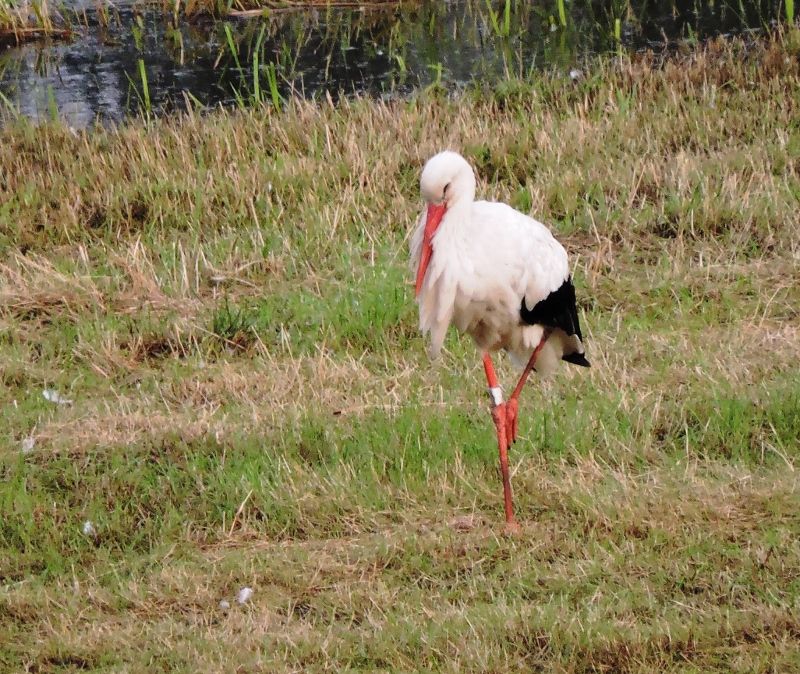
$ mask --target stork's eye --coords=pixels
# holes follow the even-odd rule
[[[446,197],[448,189],[450,188],[451,184],[452,183],[447,183],[444,188],[443,193],[443,198]]]

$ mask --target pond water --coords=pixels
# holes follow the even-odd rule
[[[558,67],[568,71],[589,54],[615,49],[663,48],[676,42],[699,40],[715,34],[762,30],[775,23],[783,10],[782,0],[708,0],[568,2],[535,3],[509,0],[506,18],[504,0],[462,0],[420,3],[387,10],[326,9],[273,12],[269,17],[229,18],[223,21],[180,19],[175,26],[163,9],[126,0],[116,3],[107,22],[100,21],[94,4],[75,5],[69,11],[80,12],[81,27],[71,42],[40,42],[0,48],[0,106],[36,119],[58,116],[74,127],[119,121],[146,111],[162,115],[191,105],[241,105],[294,91],[306,96],[364,93],[381,96],[401,96],[435,82],[453,88],[478,79],[494,79],[507,72],[524,73],[533,68]]]

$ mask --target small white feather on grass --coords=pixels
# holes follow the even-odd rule
[[[44,389],[42,393],[43,397],[50,402],[60,405],[71,405],[73,401],[63,396],[57,391],[53,389]]]

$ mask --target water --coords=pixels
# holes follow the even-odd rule
[[[508,31],[503,16],[504,1],[493,0],[494,18],[487,2],[472,0],[423,3],[411,8],[368,11],[349,9],[308,10],[273,14],[270,18],[230,18],[225,21],[181,20],[176,27],[160,8],[143,9],[128,0],[117,3],[108,27],[99,24],[92,5],[80,6],[73,2],[72,9],[84,11],[80,33],[69,43],[33,43],[20,47],[0,47],[0,107],[10,107],[35,120],[58,116],[74,127],[120,121],[149,109],[154,114],[167,114],[190,105],[247,105],[258,96],[270,100],[269,74],[274,73],[277,92],[285,96],[290,90],[309,96],[361,93],[387,97],[405,95],[416,88],[436,82],[449,87],[543,67],[575,68],[586,55],[617,48],[614,19],[619,18],[622,44],[626,49],[659,48],[684,40],[699,40],[711,35],[764,29],[781,16],[782,0],[674,0],[673,4],[643,1],[565,2],[564,27],[555,1],[543,4],[511,0]],[[259,67],[253,77],[256,54]]]

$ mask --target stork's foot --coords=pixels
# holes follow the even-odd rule
[[[518,403],[517,399],[512,397],[505,403],[506,411],[506,434],[509,445],[516,441],[518,433]]]
[[[515,521],[505,522],[502,532],[503,536],[508,537],[516,537],[522,535],[522,529],[518,522]]]
[[[509,408],[508,403],[502,403],[492,408],[491,413],[497,434],[500,459],[500,466],[503,484],[504,504],[506,523],[505,533],[516,534],[519,528],[514,517],[508,460],[508,432],[509,428],[513,431],[516,417],[516,404],[512,413],[511,423],[509,427]]]
[[[512,398],[506,402],[495,406],[492,410],[492,416],[498,435],[498,439],[504,439],[507,447],[516,440],[518,432],[518,401]]]

